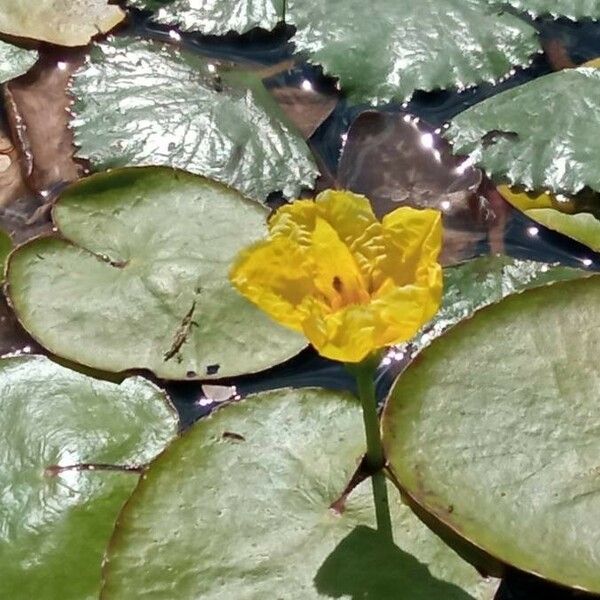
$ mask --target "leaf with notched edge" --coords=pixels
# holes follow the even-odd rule
[[[164,165],[183,169],[226,183],[255,200],[264,201],[271,192],[282,191],[289,196],[296,196],[303,187],[312,187],[317,170],[308,147],[293,127],[288,125],[283,114],[258,77],[236,70],[222,70],[206,60],[174,47],[130,38],[114,38],[95,46],[85,67],[74,76],[72,91],[75,98],[73,128],[79,157],[89,160],[96,170],[124,166]]]
[[[23,326],[45,347],[54,354],[99,370],[118,372],[133,369],[148,369],[163,379],[215,379],[259,371],[289,359],[307,345],[304,337],[275,323],[233,289],[227,276],[232,260],[241,249],[266,236],[268,210],[231,189],[205,178],[163,167],[120,169],[87,177],[65,189],[53,209],[53,219],[62,237],[44,237],[27,243],[11,255],[8,270],[8,295]]]

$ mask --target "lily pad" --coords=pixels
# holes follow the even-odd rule
[[[488,0],[423,0],[417,3],[410,0],[380,0],[376,3],[353,0],[324,1],[318,0],[211,0],[203,3],[186,0],[163,2],[152,0],[132,0],[134,5],[158,10],[156,18],[159,22],[177,24],[186,30],[195,30],[203,33],[222,34],[232,31],[243,33],[256,26],[271,29],[284,14],[286,23],[296,28],[294,42],[298,51],[309,52],[311,62],[322,65],[327,73],[340,78],[343,89],[354,102],[384,103],[392,99],[401,100],[409,98],[416,89],[427,90],[451,87],[462,87],[502,77],[514,66],[528,64],[533,54],[540,51],[535,30],[522,19],[492,6]]]
[[[415,90],[430,90],[441,88],[469,86],[486,80],[496,80],[506,74],[513,66],[528,64],[532,55],[540,50],[534,29],[518,17],[490,8],[489,2],[480,0],[424,0],[417,2],[410,0],[381,0],[376,3],[353,0],[330,2],[299,0],[288,0],[286,4],[286,21],[298,29],[293,40],[298,50],[308,52],[312,62],[322,65],[326,73],[340,78],[342,88],[353,102],[383,103],[393,99],[402,100],[409,98]]]
[[[505,3],[520,11],[527,12],[534,16],[549,15],[556,17],[564,16],[574,20],[580,20],[585,18],[600,19],[600,3],[596,0],[506,0]],[[497,4],[501,5],[501,1]]]
[[[77,46],[86,45],[92,37],[100,33],[107,33],[124,19],[125,13],[117,6],[108,4],[108,0],[17,0],[0,0],[0,32],[9,35],[39,40],[65,46]]]
[[[248,73],[226,72],[204,59],[171,46],[124,37],[111,39],[95,46],[85,67],[74,78],[72,90],[75,97],[73,129],[79,157],[89,159],[96,170],[122,166],[163,165],[184,169],[228,184],[254,199],[262,201],[272,192],[281,190],[288,196],[296,196],[303,186],[312,187],[317,171],[308,147],[300,135],[287,122],[283,113],[259,79]]]
[[[135,471],[107,470],[109,465],[139,466],[151,460],[176,434],[177,420],[164,395],[157,387],[141,378],[129,378],[118,384],[97,380],[64,368],[41,356],[29,356],[0,359],[0,487],[3,499],[0,508],[0,597],[15,600],[54,600],[91,600],[98,597],[101,580],[101,560],[119,511],[139,479]],[[102,463],[96,470],[90,463]]]
[[[375,522],[369,481],[364,481],[333,509],[329,507],[341,495],[357,467],[365,447],[360,407],[352,397],[333,392],[286,389],[257,395],[221,409],[192,428],[153,463],[118,520],[105,565],[103,598],[107,600],[132,598],[167,599],[284,598],[288,600],[309,600],[313,598],[374,598],[388,600],[443,598],[449,600],[491,598],[497,582],[483,579],[421,524],[390,487],[397,547],[381,538],[373,528]]]
[[[454,154],[471,156],[474,161],[492,175],[530,190],[549,190],[556,193],[574,194],[586,186],[600,191],[600,172],[597,168],[600,135],[600,70],[588,66],[550,74],[487,99],[455,117],[446,134],[452,143]]]
[[[600,531],[600,496],[598,492],[598,467],[600,415],[597,390],[600,385],[596,359],[600,346],[600,278],[558,284],[516,295],[482,311],[431,344],[397,381],[386,406],[383,421],[384,442],[391,470],[407,494],[428,513],[496,559],[561,584],[600,594],[600,577],[597,554]]]
[[[268,30],[273,29],[283,18],[285,0],[204,0],[200,2],[196,0],[127,0],[130,6],[157,11],[154,20],[159,23],[177,25],[184,31],[199,30],[204,34],[223,35],[231,31],[243,33],[257,27]]]
[[[53,209],[53,220],[63,237],[45,237],[30,241],[11,255],[8,271],[8,295],[23,326],[52,353],[96,369],[118,372],[130,369],[147,369],[166,379],[227,377],[262,370],[294,356],[307,344],[302,336],[276,324],[234,290],[227,277],[231,262],[240,250],[266,235],[267,209],[226,187],[205,178],[167,168],[146,167],[117,170],[91,176],[67,188]]]
[[[19,76],[28,71],[35,63],[37,59],[37,52],[20,48],[4,42],[0,41],[0,84]]]
[[[519,293],[529,289],[548,285],[557,282],[588,277],[592,274],[585,270],[559,266],[536,261],[515,259],[507,256],[485,256],[444,270],[444,294],[441,308],[434,318],[411,344],[414,351],[419,351],[450,328],[484,307],[498,302],[510,295]]]

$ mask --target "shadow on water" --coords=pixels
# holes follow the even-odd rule
[[[574,590],[570,590],[550,584],[531,575],[514,570],[511,570],[504,578],[496,595],[494,600],[591,600],[599,596],[588,594]]]
[[[349,598],[353,600],[472,600],[470,596],[458,587],[434,577],[426,566],[375,530],[365,526],[357,526],[337,546],[320,567],[314,579],[315,586],[320,594],[333,598]]]

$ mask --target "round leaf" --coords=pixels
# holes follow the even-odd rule
[[[74,78],[72,93],[76,99],[73,109],[76,118],[72,123],[79,157],[89,159],[97,170],[123,166],[163,165],[176,167],[226,183],[261,202],[272,192],[281,190],[288,196],[296,196],[303,187],[312,187],[317,170],[307,146],[299,134],[287,125],[281,111],[264,87],[260,79],[247,74],[217,72],[214,64],[175,47],[130,38],[114,38],[93,47],[90,59]]]
[[[284,390],[261,394],[220,410],[191,429],[154,462],[121,515],[106,559],[103,600],[143,597],[152,600],[180,599],[283,598],[290,600],[351,597],[384,600],[411,600],[491,598],[496,583],[484,580],[416,519],[390,486],[397,547],[381,539],[375,530],[370,483],[364,482],[351,492],[341,515],[329,508],[347,485],[364,450],[364,435],[359,405],[351,398],[330,392],[307,390]]]
[[[40,356],[0,359],[0,488],[2,495],[0,510],[0,597],[15,600],[90,600],[98,597],[103,553],[119,511],[139,479],[134,472],[102,471],[64,467],[88,463],[105,463],[121,465],[141,465],[151,460],[177,432],[177,420],[163,393],[152,384],[140,378],[128,378],[119,385],[97,380],[64,368]]]
[[[124,19],[125,13],[117,6],[109,5],[107,0],[0,0],[0,32],[14,36],[37,39],[59,45],[70,46],[86,45],[92,37],[100,33],[105,33],[114,27]]]
[[[539,47],[534,28],[512,14],[490,9],[489,2],[484,0],[420,0],[380,0],[375,3],[358,0],[344,0],[335,2],[318,0],[288,0],[286,4],[286,21],[298,28],[293,40],[298,50],[309,52],[313,62],[322,65],[327,73],[340,78],[342,87],[354,102],[384,103],[392,99],[402,100],[411,96],[415,90],[431,90],[439,88],[462,87],[504,76],[513,66],[527,64]]]
[[[407,494],[430,514],[495,558],[559,583],[599,593],[598,544],[600,537],[600,496],[598,492],[598,457],[600,452],[597,355],[600,350],[599,278],[592,278],[554,285],[514,296],[480,312],[431,344],[398,380],[387,403],[383,420],[384,443],[392,471]]]
[[[201,177],[165,168],[131,168],[95,175],[71,186],[63,194],[52,212],[55,224],[66,239],[50,237],[36,239],[19,248],[10,258],[7,276],[11,301],[24,327],[50,352],[100,370],[111,371],[145,368],[166,379],[226,377],[265,369],[296,355],[306,344],[303,337],[274,323],[232,288],[227,275],[234,256],[243,248],[265,236],[267,209],[240,196],[237,192]]]
[[[17,77],[28,71],[35,63],[37,59],[37,52],[31,51],[16,47],[10,44],[0,41],[0,84]]]
[[[487,99],[456,116],[446,134],[452,143],[454,154],[469,155],[490,174],[533,190],[548,190],[558,193],[574,194],[587,186],[600,192],[600,170],[596,167],[600,136],[600,70],[588,66],[550,74]]]

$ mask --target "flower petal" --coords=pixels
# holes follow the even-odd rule
[[[302,331],[302,322],[307,317],[303,305],[304,298],[314,296],[317,292],[311,271],[307,265],[307,256],[303,249],[286,237],[281,236],[276,238],[260,242],[248,248],[237,257],[230,271],[230,280],[243,295],[278,322],[297,331]]]
[[[314,274],[315,285],[326,297],[332,310],[336,310],[347,304],[366,303],[370,300],[362,274],[348,247],[344,244],[333,227],[321,217],[317,217],[312,237],[311,251],[313,256]]]
[[[417,210],[407,207],[401,207],[384,217],[382,224],[385,231],[387,248],[385,256],[378,262],[381,277],[386,278],[391,277],[398,286],[408,285],[413,283],[426,284],[430,277],[430,266],[436,263],[442,246],[442,229],[441,212],[432,209]]]
[[[410,340],[437,311],[441,302],[442,290],[442,268],[438,265],[431,270],[432,287],[413,285],[398,287],[391,283],[383,293],[366,305],[350,305],[335,313],[325,314],[313,309],[308,310],[309,315],[303,324],[304,333],[320,354],[328,358],[345,362],[359,362],[375,350]]]

